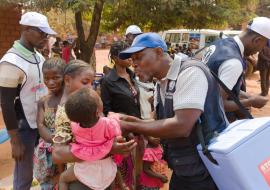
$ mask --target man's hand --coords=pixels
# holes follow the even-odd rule
[[[120,114],[120,121],[123,120],[121,121],[134,122],[142,122],[144,121],[136,117],[122,114]]]
[[[18,134],[18,131],[16,130],[10,130],[11,131],[8,131],[10,138],[11,136],[10,144],[11,142],[12,154],[12,158],[13,158],[17,161],[18,161],[22,160],[24,155],[25,149],[25,147],[20,138]]]
[[[131,141],[126,142],[125,138],[121,137],[123,136],[120,136],[116,137],[111,150],[110,154],[120,154],[125,155],[130,153],[137,145],[137,143],[133,140],[129,140]]]
[[[129,136],[127,137],[133,136],[135,135],[131,134],[129,133],[131,133],[130,128],[128,122],[120,120],[119,124],[120,124],[121,129],[122,133],[122,136],[126,137]],[[132,137],[131,139],[133,139]]]
[[[268,98],[261,96],[257,95],[259,96],[256,96],[250,97],[252,103],[252,107],[257,108],[261,108],[266,105],[267,101],[268,103]]]
[[[161,180],[163,183],[167,183],[168,181],[168,180],[167,176],[163,175],[161,176]]]
[[[129,133],[134,131],[132,131],[129,121],[130,122],[140,122],[138,123],[144,122],[148,122],[146,121],[145,121],[133,116],[130,116],[121,114],[120,117],[120,124],[122,132],[122,135],[125,136],[129,136]]]

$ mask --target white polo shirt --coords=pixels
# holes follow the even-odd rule
[[[235,58],[231,59],[229,59],[223,62],[220,66],[218,71],[218,75],[221,81],[231,90],[233,89],[239,78],[243,72],[243,67],[241,61]],[[239,37],[240,36],[235,36],[234,39],[237,44],[239,47],[242,57],[244,57],[244,46],[242,42]]]
[[[175,59],[172,64],[165,78],[158,82],[160,85],[160,93],[163,104],[164,104],[165,95],[168,79],[173,80],[177,79],[176,90],[173,96],[173,107],[174,111],[182,109],[198,109],[204,112],[204,106],[207,94],[208,88],[208,82],[204,72],[199,68],[195,66],[187,68],[178,75],[179,70],[182,64],[179,59]],[[155,108],[157,105],[157,88],[154,95],[154,102]]]

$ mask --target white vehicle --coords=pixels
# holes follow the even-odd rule
[[[240,34],[242,31],[238,30],[225,30],[220,32],[227,37],[233,37]]]
[[[192,52],[195,52],[200,49],[206,46],[207,46],[220,37],[220,31],[207,29],[195,30],[183,29],[179,29],[177,30],[172,30],[164,31],[162,37],[166,42],[170,42],[172,47],[175,47],[177,43],[178,44],[183,47],[184,44],[192,50]]]

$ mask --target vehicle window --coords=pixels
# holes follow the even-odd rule
[[[180,41],[180,33],[171,33],[170,42],[173,43],[179,43]]]
[[[212,36],[206,35],[205,38],[205,45],[207,46],[211,44],[213,42],[219,38],[218,36]]]
[[[189,33],[182,33],[182,38],[181,42],[184,43],[185,42],[189,42]]]
[[[171,37],[171,33],[167,33],[165,36],[165,41],[168,42],[172,42],[170,41]]]

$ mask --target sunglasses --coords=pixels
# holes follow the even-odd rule
[[[48,34],[44,32],[38,28],[34,27],[31,27],[31,30],[33,30],[39,33],[42,37],[47,38],[48,38],[49,34]]]

